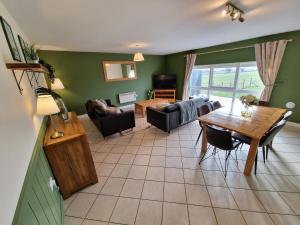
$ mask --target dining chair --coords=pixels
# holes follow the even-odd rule
[[[286,124],[286,120],[283,119],[280,121],[270,128],[270,129],[263,137],[260,141],[259,146],[260,147],[262,148],[263,156],[263,157],[264,164],[268,156],[268,151],[272,142],[274,138],[285,125]],[[244,144],[250,145],[251,141],[251,138],[248,137],[236,132],[233,132],[232,135],[233,138],[240,141],[242,143],[246,143]],[[258,153],[256,154],[255,163],[255,175],[257,171],[257,169]]]
[[[198,108],[197,109],[198,117],[205,115],[212,111],[212,107],[211,109],[210,105],[204,104],[206,105],[203,105]],[[203,130],[203,128],[201,123],[199,120],[200,129],[201,129],[199,134],[195,145],[199,144],[198,143]]]
[[[285,113],[278,121],[278,122],[282,120],[288,121],[290,117],[291,117],[293,113],[292,111],[289,111]],[[269,148],[268,148],[266,152],[266,160],[267,158],[267,157],[269,149],[270,148],[272,151],[273,149],[273,141],[271,141],[270,145],[269,143]],[[277,124],[275,123],[273,126],[274,126]]]
[[[224,174],[226,179],[227,174],[227,170],[229,163],[229,157],[232,151],[237,149],[241,143],[240,141],[233,139],[232,134],[231,132],[223,129],[214,127],[207,125],[205,125],[207,142],[211,145],[218,149],[226,151],[225,158],[225,163]],[[199,164],[201,163],[204,157],[204,155],[200,160]]]
[[[213,111],[214,110],[218,109],[222,107],[221,103],[218,101],[213,101],[212,104]]]

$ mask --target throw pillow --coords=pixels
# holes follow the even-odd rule
[[[116,107],[107,107],[106,109],[106,113],[109,114],[116,114],[121,113],[120,109],[119,109]]]
[[[107,104],[100,100],[96,99],[95,101],[100,109],[104,111],[107,109]]]

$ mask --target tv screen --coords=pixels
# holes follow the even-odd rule
[[[153,88],[156,89],[176,89],[176,75],[172,74],[167,74],[169,75],[153,75]]]

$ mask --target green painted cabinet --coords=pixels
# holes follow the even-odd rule
[[[64,221],[63,200],[58,188],[54,187],[52,191],[49,184],[50,182],[50,178],[53,178],[53,175],[49,165],[45,154],[43,148],[43,140],[45,132],[46,124],[46,118],[42,125],[33,153],[31,161],[29,166],[20,197],[17,208],[14,218],[13,225],[63,225]]]

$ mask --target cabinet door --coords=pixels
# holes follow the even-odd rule
[[[74,177],[79,187],[83,187],[89,184],[91,184],[97,182],[97,178],[93,161],[88,143],[85,136],[81,136],[81,137],[72,141],[66,149],[68,153],[69,162],[70,166],[71,167],[74,174],[73,178]]]
[[[55,176],[61,189],[62,194],[65,199],[69,197],[73,193],[81,189],[86,186],[97,182],[97,177],[93,161],[89,147],[88,143],[85,136],[80,136],[80,137],[55,145],[47,147],[47,156],[49,160]]]

